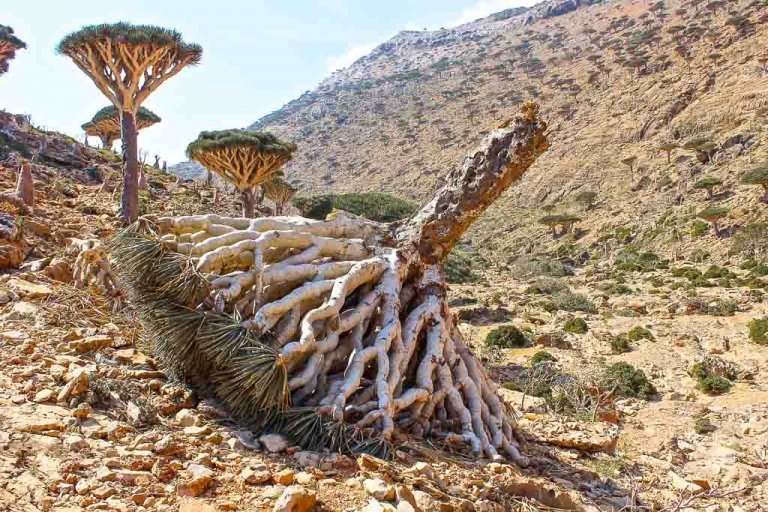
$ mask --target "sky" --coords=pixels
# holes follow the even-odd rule
[[[108,102],[91,81],[66,57],[56,54],[55,48],[61,37],[86,25],[120,21],[178,29],[186,40],[203,46],[203,57],[200,65],[186,68],[160,86],[143,104],[162,117],[162,122],[139,132],[139,146],[152,156],[158,154],[171,165],[185,159],[184,150],[200,131],[245,127],[317,85],[334,70],[344,68],[402,30],[435,29],[459,25],[511,7],[533,5],[537,0],[390,0],[382,2],[367,0],[302,0],[280,1],[256,0],[203,1],[195,0],[133,0],[129,2],[26,0],[1,13],[0,23],[11,26],[29,48],[18,52],[7,73],[0,77],[0,109],[13,113],[31,115],[33,124],[45,129],[61,131],[81,140],[84,135],[80,126]],[[99,144],[93,137],[90,144]]]

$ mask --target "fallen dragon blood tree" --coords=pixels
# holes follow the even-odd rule
[[[381,453],[410,434],[468,446],[476,456],[505,457],[525,465],[514,436],[515,425],[481,363],[466,346],[446,303],[443,265],[454,244],[480,214],[520,177],[547,147],[546,124],[539,119],[536,104],[527,104],[519,117],[493,132],[448,175],[446,184],[428,204],[406,221],[385,225],[340,212],[321,222],[294,216],[250,219],[206,215],[171,218],[144,217],[114,238],[111,248],[119,278],[168,369],[215,394],[236,418],[264,431],[280,432],[306,448]]]

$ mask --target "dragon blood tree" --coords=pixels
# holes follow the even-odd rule
[[[112,240],[111,249],[118,275],[167,369],[211,389],[237,419],[263,431],[280,432],[306,448],[382,453],[411,433],[469,447],[476,456],[505,457],[526,464],[515,439],[515,424],[482,365],[466,344],[447,305],[443,266],[452,248],[479,215],[516,181],[548,146],[545,122],[540,121],[536,104],[527,104],[519,117],[495,130],[448,175],[445,185],[428,204],[404,221],[384,224],[338,212],[321,221],[298,217],[236,218],[206,215],[171,218],[143,217]]]
[[[120,111],[113,106],[108,106],[99,110],[90,121],[81,126],[87,136],[95,136],[100,138],[105,149],[111,148],[115,140],[121,137],[121,126]],[[144,107],[139,107],[136,116],[136,129],[139,131],[160,122],[161,118],[153,112]]]
[[[25,49],[27,44],[14,35],[14,31],[11,27],[0,24],[0,75],[1,75],[8,71],[8,62],[15,58],[16,50]]]
[[[125,221],[134,222],[138,215],[138,132],[137,121],[138,109],[148,96],[164,82],[187,66],[198,64],[203,53],[200,45],[185,43],[178,32],[160,27],[119,23],[87,26],[67,36],[58,43],[57,51],[69,57],[95,84],[120,113],[124,182],[120,216]]]
[[[291,159],[296,145],[282,141],[272,134],[263,132],[252,132],[241,130],[204,131],[187,148],[187,156],[191,159],[195,160],[233,185],[241,192],[243,217],[252,218],[257,197],[257,187],[273,178],[276,172]]]
[[[280,178],[275,178],[262,184],[262,188],[264,192],[265,197],[275,204],[275,215],[282,215],[285,205],[288,204],[298,191],[299,190]]]

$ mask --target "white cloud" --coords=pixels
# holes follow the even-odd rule
[[[328,73],[341,69],[346,68],[358,59],[370,53],[376,46],[375,44],[365,45],[358,45],[350,48],[343,53],[338,55],[331,55],[326,58],[326,63]]]

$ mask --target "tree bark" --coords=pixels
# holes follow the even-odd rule
[[[255,191],[252,189],[246,189],[241,192],[242,208],[242,216],[246,218],[253,218],[254,214],[255,195]]]
[[[520,117],[506,127],[495,130],[448,175],[446,185],[419,211],[397,228],[395,236],[401,248],[410,245],[417,250],[423,262],[427,264],[442,264],[462,235],[487,208],[500,197],[503,192],[527,170],[536,158],[549,147],[545,132],[547,124],[539,118],[536,105],[527,105]]]
[[[138,217],[138,143],[137,138],[138,132],[136,124],[135,113],[128,111],[121,111],[121,134],[123,165],[123,174],[124,182],[120,213],[119,215],[122,220],[127,223],[131,223],[136,221]]]
[[[103,149],[111,149],[114,142],[114,137],[103,135],[100,138],[100,139],[102,143]]]
[[[25,206],[32,208],[34,207],[34,183],[31,170],[31,164],[26,161],[22,161],[17,180],[16,189],[16,194]]]

